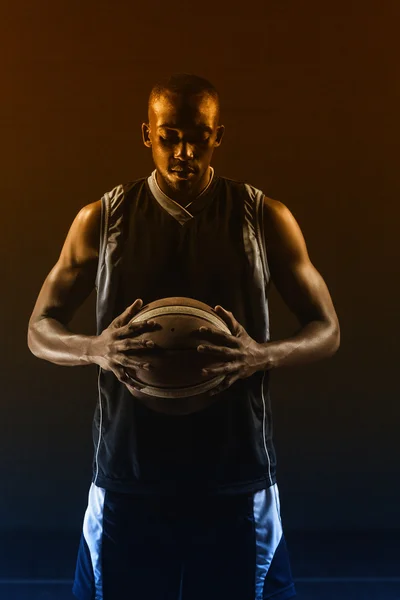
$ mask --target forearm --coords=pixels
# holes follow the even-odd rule
[[[265,358],[263,366],[263,370],[302,365],[330,357],[336,352],[340,344],[340,331],[339,326],[322,321],[312,321],[306,325],[292,337],[282,340],[270,342],[262,345],[265,350]]]
[[[43,359],[58,365],[69,366],[81,366],[94,363],[90,350],[91,344],[96,336],[81,335],[72,333],[69,329],[60,322],[52,318],[44,318],[30,325],[28,332],[28,346],[32,353],[39,358]]]

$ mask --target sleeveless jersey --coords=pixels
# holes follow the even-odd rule
[[[216,175],[210,166],[211,178],[203,192],[184,208],[163,193],[157,183],[155,169],[150,176],[114,188],[101,198],[101,238],[96,286],[97,294],[97,335],[139,297],[146,304],[164,297],[183,296],[197,299],[213,307],[218,303],[231,312],[253,339],[260,343],[269,341],[269,321],[267,295],[270,279],[262,226],[263,212],[263,193],[251,185]],[[268,371],[257,372],[247,379],[241,379],[215,397],[215,401],[205,409],[188,415],[173,416],[152,411],[130,393],[111,371],[98,370],[98,398],[93,421],[94,458],[93,463],[93,483],[111,491],[139,494],[177,495],[194,494],[238,494],[267,488],[275,483],[276,458],[273,443]]]

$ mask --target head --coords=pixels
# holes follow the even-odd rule
[[[168,79],[154,85],[149,96],[148,109],[148,123],[142,123],[143,143],[152,150],[153,159],[157,172],[157,178],[172,195],[193,195],[199,189],[207,176],[214,149],[220,145],[224,131],[224,126],[219,124],[220,108],[218,92],[210,82],[198,76],[186,74],[175,74]]]

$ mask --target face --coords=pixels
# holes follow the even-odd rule
[[[157,173],[157,181],[162,190],[173,198],[189,197],[198,193],[208,182],[210,164],[214,149],[220,145],[224,130],[224,126],[218,126],[217,106],[212,98],[206,94],[194,95],[186,97],[176,94],[167,93],[149,106],[149,124],[142,123],[142,132],[144,144],[152,149],[152,154]]]

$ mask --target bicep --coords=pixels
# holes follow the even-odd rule
[[[68,324],[79,307],[94,289],[97,270],[101,207],[99,201],[86,206],[80,211],[72,224],[65,241],[58,260],[46,278],[39,293],[30,321],[30,326],[36,321],[49,317],[57,319],[64,324]]]
[[[287,306],[296,316],[302,326],[313,320],[323,320],[337,324],[337,317],[328,288],[322,276],[311,262],[304,237],[296,220],[288,208],[280,202],[265,198],[265,211],[264,230],[268,259],[272,280],[277,290]]]

